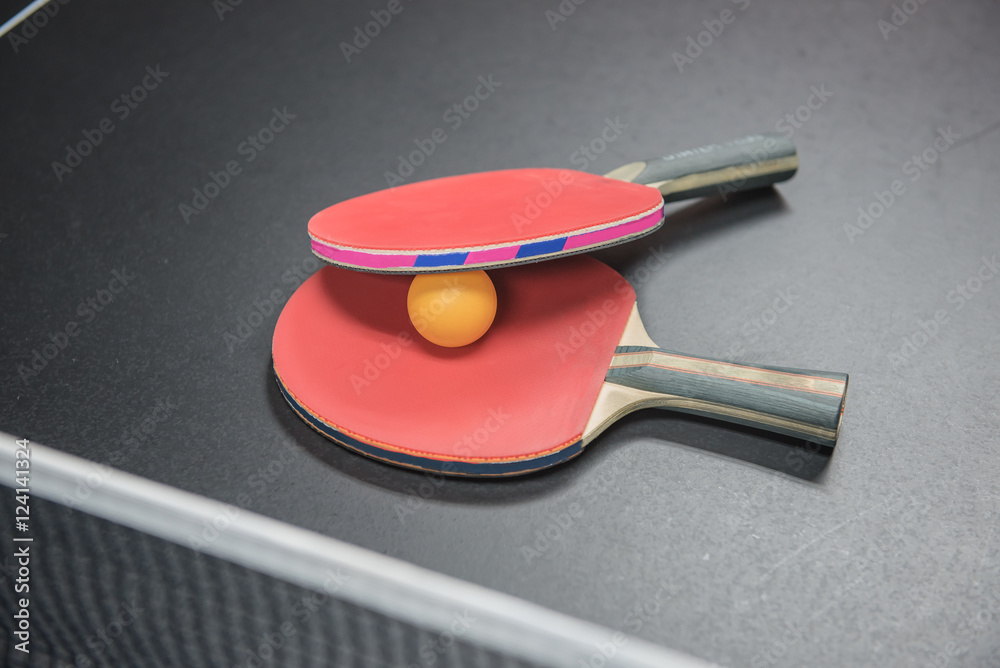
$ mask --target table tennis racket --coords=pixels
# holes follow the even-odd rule
[[[647,336],[637,313],[635,290],[613,269],[588,255],[572,257],[489,272],[503,303],[488,334],[464,348],[440,348],[419,337],[404,309],[410,277],[359,272],[326,266],[304,282],[288,301],[277,322],[273,340],[273,366],[281,392],[298,415],[320,433],[354,451],[405,467],[456,475],[501,476],[528,473],[575,457],[615,420],[639,408],[660,407],[738,423],[831,446],[836,443],[848,379],[846,374],[746,365],[696,357],[659,349]]]
[[[336,204],[313,216],[308,226],[314,253],[325,262],[354,269],[382,273],[413,273],[495,268],[580,253],[628,241],[654,231],[662,222],[664,202],[761,187],[792,178],[799,164],[794,144],[782,135],[754,135],[725,144],[707,146],[656,159],[631,163],[602,176],[565,169],[514,169],[440,178],[378,191]]]

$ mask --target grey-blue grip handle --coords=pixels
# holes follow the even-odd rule
[[[655,404],[678,411],[710,417],[809,440],[827,446],[836,445],[848,383],[848,374],[728,362],[709,358],[700,358],[648,346],[618,346],[605,379],[607,382],[661,395],[663,399]]]
[[[790,179],[798,168],[797,152],[793,141],[781,135],[769,133],[754,135],[722,144],[713,144],[663,157],[630,163],[608,173],[607,177],[656,187],[668,202],[712,195],[719,195],[766,186]]]

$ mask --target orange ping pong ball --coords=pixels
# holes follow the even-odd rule
[[[460,347],[475,342],[487,332],[495,317],[497,305],[496,290],[489,276],[482,270],[460,272],[416,274],[410,286],[407,297],[407,306],[410,319],[418,333],[429,341],[443,347]]]

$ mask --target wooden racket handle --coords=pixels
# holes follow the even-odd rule
[[[790,179],[799,167],[796,147],[790,139],[778,134],[769,133],[750,136],[723,144],[714,144],[663,157],[627,164],[609,173],[607,177],[656,187],[664,196],[664,200],[668,202],[717,194],[725,195],[729,193],[766,186]]]
[[[837,439],[848,381],[848,374],[750,365],[696,357],[647,346],[618,346],[606,378],[607,382],[640,390],[634,400],[642,406],[661,407],[741,424],[804,439],[831,447]]]

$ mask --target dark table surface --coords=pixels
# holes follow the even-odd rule
[[[95,0],[64,4],[45,25],[1,46],[0,253],[3,365],[0,428],[133,473],[232,503],[727,665],[999,665],[1000,661],[1000,267],[1000,131],[1000,4],[985,2],[763,2],[410,2],[347,62],[343,45],[390,2],[350,5],[244,1],[219,15],[219,2],[119,3]],[[762,363],[849,372],[851,383],[840,441],[833,455],[799,443],[656,410],[633,415],[612,428],[579,459],[543,474],[503,481],[433,480],[351,454],[310,431],[285,405],[271,376],[269,346],[278,309],[316,264],[304,229],[310,215],[337,201],[385,187],[385,173],[439,126],[448,137],[408,180],[519,166],[573,167],[573,153],[599,136],[608,119],[626,127],[586,168],[600,174],[622,163],[761,131],[791,133],[800,151],[800,173],[773,191],[669,205],[665,228],[643,241],[598,254],[623,272],[639,268],[656,248],[670,259],[636,289],[652,338],[673,349]],[[474,93],[480,78],[492,78],[496,89],[456,127],[444,112]],[[240,171],[202,203],[194,195],[232,160]],[[279,113],[281,131],[258,149],[247,143]],[[570,526],[550,528],[576,503]],[[186,221],[181,204],[205,206]],[[770,311],[781,294],[791,305]]]

